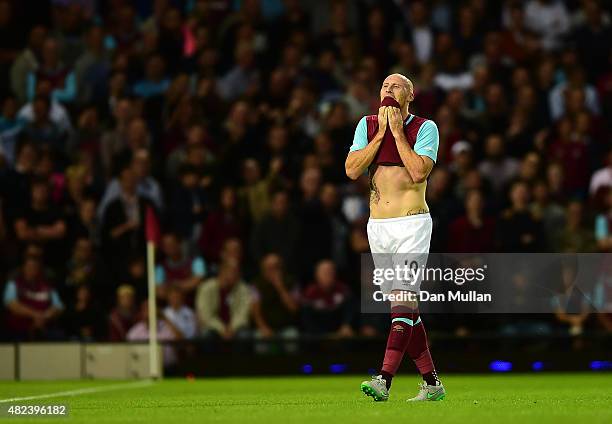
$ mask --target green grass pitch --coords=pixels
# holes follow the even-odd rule
[[[338,423],[471,423],[511,423],[515,424],[538,423],[612,423],[612,374],[543,374],[522,375],[445,375],[443,379],[448,393],[446,399],[440,402],[408,403],[404,400],[416,394],[419,378],[403,374],[395,379],[389,402],[376,403],[359,391],[359,384],[366,376],[255,378],[199,379],[169,379],[157,382],[147,387],[123,388],[111,391],[45,399],[15,402],[19,404],[48,404],[67,403],[70,409],[69,418],[13,418],[10,422],[125,423],[311,423],[315,422]],[[0,382],[0,399],[30,396],[108,385],[118,382],[80,381],[76,382]]]

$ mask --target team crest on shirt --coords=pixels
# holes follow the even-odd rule
[[[392,330],[394,331],[403,332],[404,330],[403,326],[399,324],[397,324],[393,326]]]

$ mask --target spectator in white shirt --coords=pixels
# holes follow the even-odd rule
[[[570,74],[567,81],[560,82],[552,89],[549,95],[549,105],[551,117],[555,121],[561,118],[566,113],[566,98],[572,89],[582,90],[584,98],[584,106],[591,114],[599,115],[601,111],[598,94],[594,86],[586,83],[586,76],[583,69],[579,68],[575,68]]]
[[[540,35],[543,48],[548,51],[555,50],[559,47],[563,37],[570,29],[570,19],[566,7],[562,1],[554,0],[530,0],[525,7],[525,23],[527,28]]]
[[[185,339],[192,339],[195,335],[197,326],[195,313],[191,308],[185,305],[182,292],[176,287],[170,286],[167,292],[167,298],[168,306],[164,309],[163,313],[166,319],[174,324],[175,327],[178,328],[183,335]]]
[[[612,189],[612,149],[610,149],[607,155],[606,166],[595,171],[592,176],[590,181],[589,190],[590,196],[595,197],[602,189]]]
[[[427,14],[427,10],[423,2],[416,1],[411,3],[409,13],[409,18],[410,34],[415,48],[416,58],[419,63],[422,64],[429,62],[433,54],[434,40],[434,34],[429,22]]]

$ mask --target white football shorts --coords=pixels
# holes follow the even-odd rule
[[[388,294],[393,290],[401,290],[415,292],[419,291],[428,257],[432,232],[432,221],[430,213],[395,218],[379,219],[370,218],[367,225],[367,233],[375,268],[380,269],[401,269],[402,271],[398,278],[389,279],[385,278],[380,288],[383,293]],[[406,266],[413,271],[405,273]]]

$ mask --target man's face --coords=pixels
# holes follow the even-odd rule
[[[498,136],[490,136],[486,142],[486,153],[488,157],[493,158],[498,158],[502,156],[503,152],[503,140]]]
[[[125,309],[132,309],[134,305],[134,294],[126,291],[119,294],[118,295],[117,303],[120,308]]]
[[[281,272],[282,268],[281,260],[279,256],[275,254],[270,254],[263,258],[261,269],[262,267],[262,273],[265,279],[271,280],[277,273]]]
[[[385,97],[392,97],[399,103],[402,108],[413,99],[413,95],[408,86],[406,80],[397,75],[389,75],[384,81],[381,88],[380,94],[380,98],[381,102]]]
[[[81,203],[80,210],[80,216],[83,222],[87,223],[92,222],[95,216],[96,208],[96,203],[92,200],[87,200]]]
[[[135,119],[130,123],[128,131],[128,137],[137,148],[145,144],[147,135],[147,129],[146,125],[144,121],[140,119]]]
[[[74,254],[75,259],[78,260],[83,261],[87,260],[91,258],[92,248],[91,242],[87,239],[79,239],[76,243]]]
[[[144,261],[145,260],[134,260],[129,266],[128,270],[131,277],[135,279],[139,279],[144,277],[146,272]]]
[[[483,203],[481,194],[478,192],[474,191],[469,193],[466,198],[466,210],[473,212],[480,212],[482,209]]]
[[[516,184],[513,188],[511,192],[511,201],[514,206],[524,206],[529,200],[529,192],[525,184]]]
[[[180,291],[176,289],[173,289],[169,291],[168,296],[168,303],[171,307],[178,308],[183,305],[183,300],[182,295]]]
[[[315,273],[315,279],[317,284],[325,291],[329,290],[333,287],[335,280],[335,267],[332,261],[326,260],[318,264]]]
[[[219,282],[222,287],[230,288],[237,284],[240,279],[240,270],[237,264],[232,263],[224,266],[219,275]]]
[[[135,193],[136,185],[136,177],[132,168],[128,167],[123,170],[120,175],[120,181],[122,188],[126,193],[131,194]]]
[[[162,249],[165,254],[171,257],[175,257],[180,255],[180,245],[174,235],[166,235],[162,241]]]
[[[27,260],[24,265],[23,271],[24,277],[27,281],[34,281],[39,277],[40,273],[41,267],[39,262],[35,260]]]
[[[272,214],[278,218],[284,217],[288,211],[289,205],[289,201],[286,193],[277,193],[273,198],[272,202],[271,209]]]
[[[57,51],[58,47],[56,42],[51,39],[47,39],[43,45],[43,49],[42,56],[44,61],[48,64],[55,64],[57,61],[58,53]]]
[[[39,183],[35,185],[34,184],[31,190],[31,197],[33,202],[36,203],[46,203],[48,199],[48,189],[46,185],[44,184]]]
[[[141,149],[136,153],[134,158],[133,163],[134,172],[139,179],[146,177],[149,173],[149,158],[148,153],[145,149]]]

